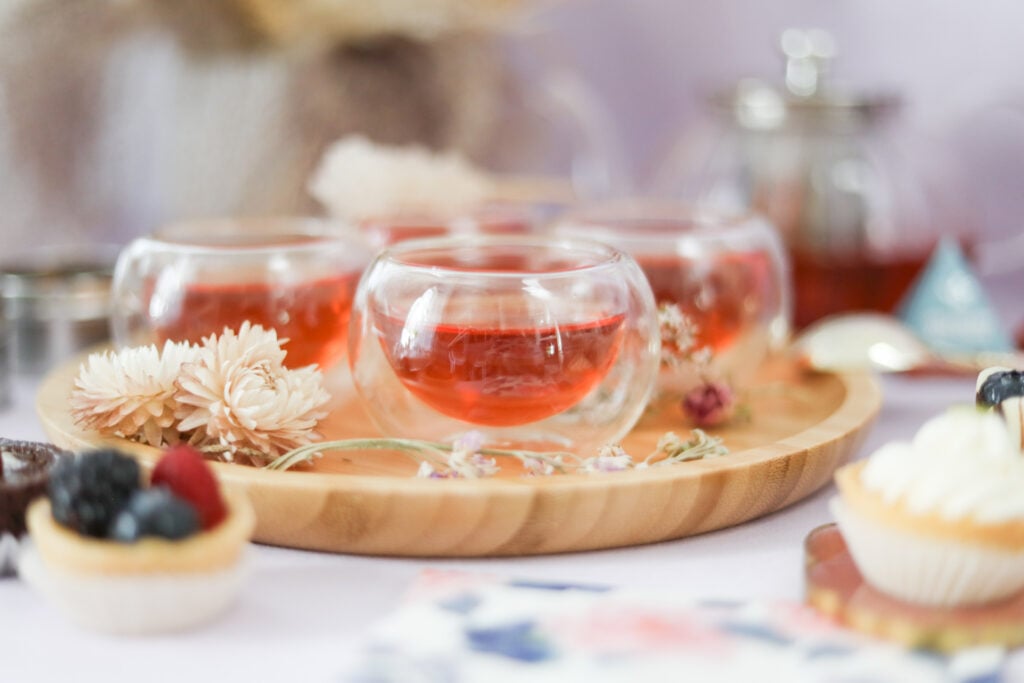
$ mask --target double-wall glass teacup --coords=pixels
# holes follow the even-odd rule
[[[733,385],[746,385],[769,351],[781,347],[788,337],[790,317],[790,290],[788,266],[782,244],[771,224],[755,214],[731,214],[671,203],[639,201],[588,208],[559,222],[553,230],[559,236],[583,235],[612,244],[633,256],[647,277],[659,307],[673,306],[686,318],[693,333],[691,350],[696,357],[711,355],[710,366],[717,373],[724,373]],[[696,380],[694,363],[667,364],[660,383],[663,389],[684,391]]]
[[[624,436],[640,417],[657,376],[659,340],[655,303],[642,273],[630,256],[608,245],[580,239],[501,236],[415,240],[395,245],[379,254],[360,282],[353,311],[348,355],[354,382],[370,413],[386,435],[450,441],[468,432],[482,432],[486,444],[503,447],[590,451]]]
[[[279,339],[287,339],[285,364],[295,368],[315,363],[326,371],[339,364],[346,354],[349,319],[357,282],[373,255],[367,247],[333,223],[301,218],[239,218],[181,223],[133,241],[122,251],[114,272],[112,329],[114,340],[119,346],[161,343],[166,340],[198,342],[205,336],[222,333],[225,328],[237,329],[246,321],[276,330]]]

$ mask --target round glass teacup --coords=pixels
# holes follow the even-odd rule
[[[133,241],[120,253],[114,273],[112,328],[113,339],[118,346],[134,346],[168,340],[198,342],[205,336],[222,333],[226,327],[237,330],[244,321],[275,329],[280,339],[287,339],[285,364],[294,368],[316,363],[323,370],[331,369],[344,359],[353,297],[360,276],[372,257],[371,250],[344,228],[331,222],[301,218],[233,218],[179,223]]]
[[[639,201],[592,207],[561,219],[554,227],[554,234],[567,237],[584,236],[606,242],[632,255],[646,275],[664,320],[673,313],[681,313],[691,334],[689,348],[679,349],[671,340],[673,329],[662,330],[665,361],[660,385],[663,389],[685,391],[701,379],[698,375],[709,368],[724,375],[735,386],[746,385],[771,350],[780,349],[788,339],[791,316],[789,268],[783,246],[773,226],[756,214],[732,214],[672,203]]]
[[[642,414],[657,377],[659,341],[655,304],[644,276],[632,258],[613,247],[588,240],[513,236],[476,236],[415,240],[397,244],[381,252],[366,272],[357,291],[349,343],[349,361],[355,386],[370,414],[385,434],[450,442],[470,432],[480,432],[486,445],[507,448],[594,450],[627,434]]]

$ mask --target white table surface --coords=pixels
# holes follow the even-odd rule
[[[126,638],[85,633],[66,621],[19,580],[0,580],[0,682],[9,683],[40,681],[304,681],[335,681],[367,625],[396,606],[406,588],[422,568],[458,569],[528,578],[602,584],[671,591],[689,596],[731,598],[802,598],[802,540],[811,529],[830,520],[826,504],[833,491],[830,487],[789,508],[743,525],[695,537],[641,547],[561,555],[507,559],[429,560],[347,556],[255,546],[251,554],[251,576],[235,608],[221,620],[195,631],[166,637]],[[884,408],[860,455],[864,455],[885,441],[909,436],[924,420],[951,404],[973,401],[973,379],[887,377],[883,380]],[[12,405],[0,410],[0,435],[21,439],[45,439],[33,410],[35,379],[15,377]],[[1024,680],[1024,655],[1014,655],[1007,664],[1007,680]]]

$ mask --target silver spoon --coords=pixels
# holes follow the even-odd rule
[[[800,362],[813,369],[823,371],[872,371],[886,373],[921,371],[952,373],[974,373],[991,366],[1024,367],[1024,355],[1018,353],[984,352],[952,355],[938,353],[931,349],[896,317],[877,313],[851,313],[830,317],[817,322],[800,334],[793,343],[793,350]]]

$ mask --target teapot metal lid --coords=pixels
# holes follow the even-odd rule
[[[858,93],[836,87],[828,77],[836,51],[835,39],[822,29],[790,29],[784,30],[780,37],[780,47],[786,61],[784,83],[780,85],[757,79],[741,79],[734,88],[711,98],[712,103],[731,114],[739,126],[753,130],[772,130],[791,124],[854,124],[874,121],[882,114],[896,110],[902,102],[896,93]]]

